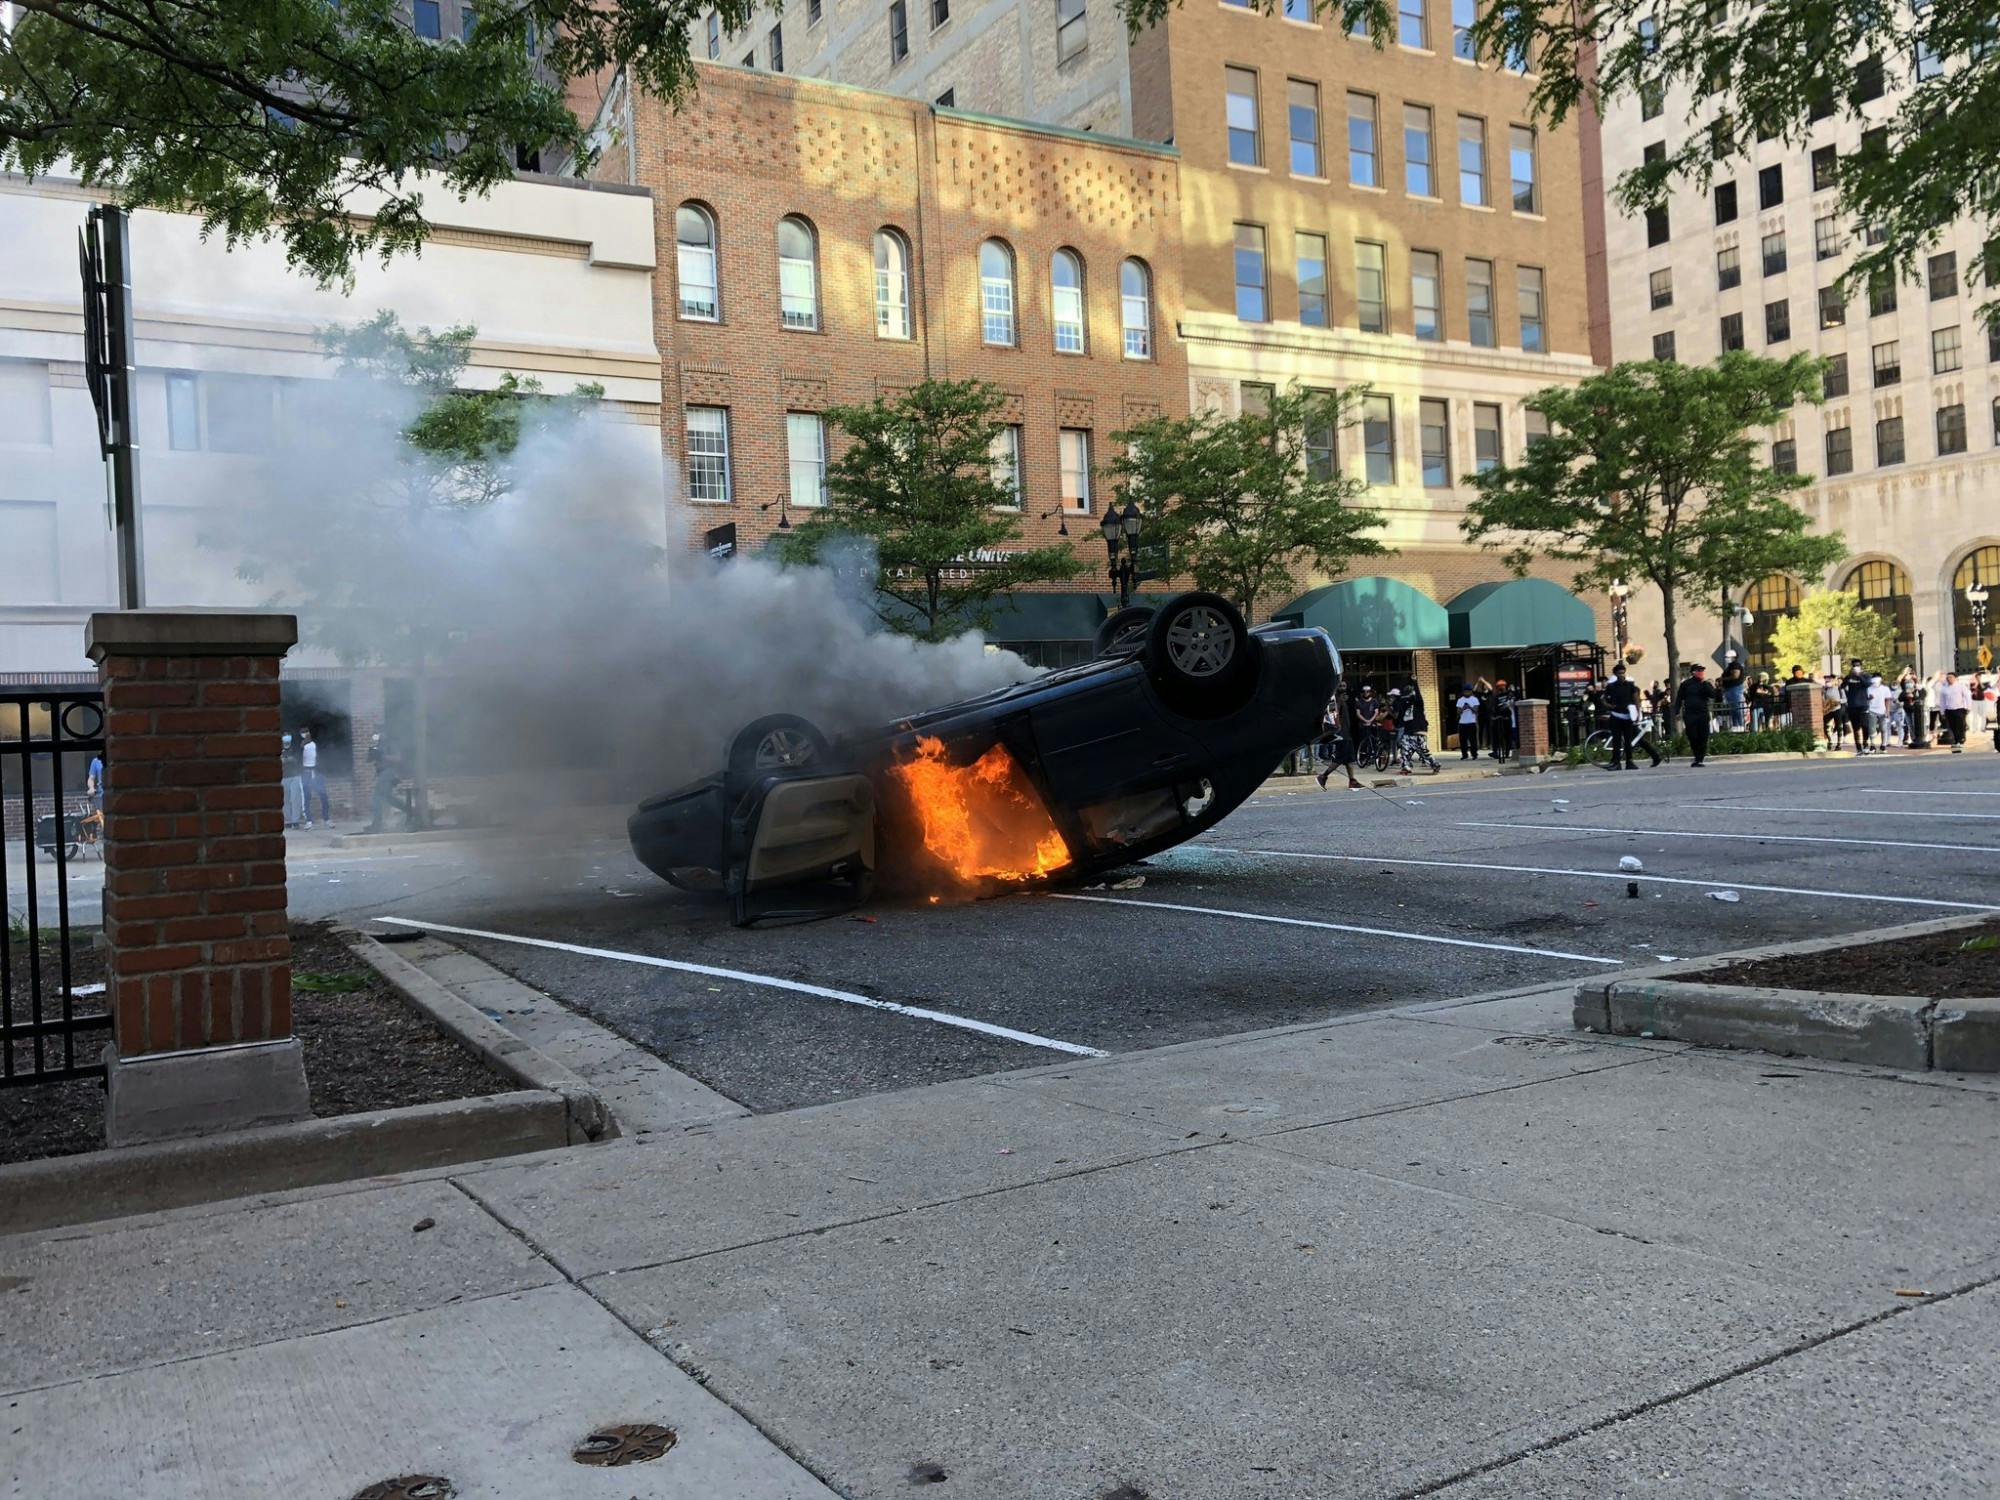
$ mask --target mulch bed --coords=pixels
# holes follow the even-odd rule
[[[313,1115],[327,1117],[512,1091],[520,1085],[497,1073],[413,1010],[325,924],[295,924],[292,930],[294,974],[293,1028],[302,1041]],[[0,1088],[0,1164],[84,1152],[103,1147],[104,1092],[99,1079]],[[91,934],[73,935],[71,983],[77,987],[104,979],[104,957]],[[98,1052],[109,1033],[92,1033],[80,1039],[79,1056]],[[25,994],[26,956],[15,953],[16,998]],[[44,950],[44,994],[54,990],[52,946]],[[77,1013],[102,1008],[101,996],[78,1001]]]
[[[1948,932],[1843,948],[1794,958],[1757,960],[1687,976],[1690,981],[1869,995],[1947,999],[2000,996],[2000,922]],[[1982,938],[1992,941],[1988,947],[1966,947]]]

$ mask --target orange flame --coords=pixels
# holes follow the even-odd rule
[[[968,767],[948,764],[942,739],[926,736],[918,741],[915,757],[890,769],[910,798],[928,852],[967,885],[986,880],[1022,881],[1050,875],[1072,863],[1072,854],[1018,763],[1003,745],[996,743]]]

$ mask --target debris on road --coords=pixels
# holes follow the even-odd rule
[[[1556,798],[1552,800],[1552,810],[1556,813],[1561,814],[1567,812],[1569,805],[1569,799]]]
[[[435,1228],[436,1222],[434,1218],[426,1216],[415,1223],[412,1227],[412,1233],[422,1233]]]
[[[1146,876],[1140,875],[1112,883],[1109,889],[1121,891],[1138,889],[1144,886],[1146,882]]]
[[[1637,873],[1643,871],[1643,863],[1638,857],[1631,855],[1626,855],[1620,858],[1618,867],[1621,871],[1629,873]]]
[[[1740,894],[1733,890],[1717,890],[1708,892],[1709,898],[1731,904],[1740,902]]]

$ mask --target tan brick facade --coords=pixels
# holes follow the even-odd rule
[[[1178,164],[1171,151],[961,117],[906,100],[818,83],[701,66],[698,102],[677,116],[652,99],[638,99],[630,138],[639,182],[654,190],[661,262],[655,299],[656,337],[665,364],[661,439],[674,474],[684,472],[688,405],[728,408],[730,503],[689,505],[698,529],[734,521],[740,548],[754,551],[777,525],[789,486],[786,415],[869,399],[928,377],[989,380],[1006,392],[1023,437],[1023,535],[1033,545],[1056,540],[1060,502],[1058,428],[1089,430],[1094,463],[1110,458],[1113,432],[1148,414],[1185,412],[1188,374],[1173,320],[1181,301]],[[674,218],[684,202],[708,209],[719,228],[719,315],[713,322],[680,316]],[[784,215],[804,216],[816,234],[820,328],[806,332],[782,326],[775,234]],[[911,338],[877,335],[873,237],[888,227],[911,246]],[[1002,238],[1014,252],[1017,332],[1013,348],[983,342],[978,251],[988,237]],[[1056,353],[1051,326],[1050,259],[1059,248],[1074,250],[1085,266],[1086,352]],[[1151,276],[1152,358],[1124,357],[1118,279],[1126,257],[1141,259]],[[1101,590],[1103,549],[1095,528],[1110,490],[1099,475],[1090,516],[1067,517],[1072,543],[1093,569],[1074,587]]]

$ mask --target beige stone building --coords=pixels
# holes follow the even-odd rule
[[[1860,150],[1863,131],[1886,125],[1907,97],[1909,59],[1889,63],[1877,97],[1861,103],[1862,118],[1828,117],[1802,145],[1760,142],[1708,191],[1684,185],[1662,211],[1634,218],[1606,206],[1607,312],[1613,358],[1708,362],[1730,347],[1781,357],[1805,351],[1830,360],[1823,406],[1802,405],[1764,436],[1771,464],[1816,477],[1799,499],[1818,527],[1843,533],[1849,554],[1822,578],[1745,580],[1744,601],[1754,618],[1744,635],[1753,666],[1790,670],[1769,652],[1770,628],[1808,587],[1854,589],[1896,623],[1900,663],[1970,668],[1994,638],[1995,619],[1980,638],[1967,588],[2000,583],[2000,331],[1981,325],[1977,307],[1991,292],[1974,274],[1984,231],[1963,222],[1947,229],[1915,280],[1891,281],[1844,295],[1835,285],[1869,231],[1839,214],[1834,183],[1840,160]],[[1603,152],[1607,184],[1713,116],[1715,103],[1672,94],[1651,106],[1632,96],[1615,102],[1604,121]],[[1681,621],[1683,652],[1704,654],[1720,640],[1720,602]],[[1659,637],[1658,602],[1642,593],[1633,599],[1634,636],[1643,642]]]

